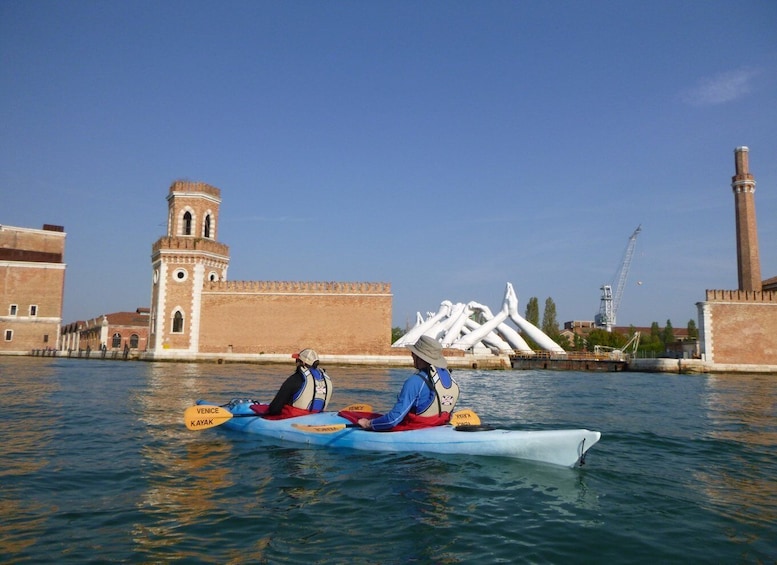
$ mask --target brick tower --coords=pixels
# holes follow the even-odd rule
[[[753,176],[749,171],[749,147],[742,146],[735,149],[735,169],[736,173],[732,178],[732,189],[734,193],[735,205],[737,248],[738,282],[740,291],[762,291],[762,286],[754,195],[755,189],[755,182]]]
[[[225,280],[229,261],[229,247],[216,241],[219,209],[221,201],[219,189],[204,183],[177,181],[171,185],[167,199],[168,205],[167,235],[160,238],[152,247],[152,278],[151,323],[149,339],[149,350],[160,356],[175,356],[176,352],[196,352],[199,346],[200,318],[203,284],[207,281]]]

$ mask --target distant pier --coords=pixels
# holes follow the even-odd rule
[[[610,372],[622,372],[628,370],[628,361],[622,356],[613,357],[606,353],[602,354],[597,354],[586,352],[568,352],[564,354],[553,353],[545,351],[537,351],[534,355],[522,354],[516,354],[510,355],[510,364],[513,370],[546,370],[569,371]]]

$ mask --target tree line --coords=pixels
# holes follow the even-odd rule
[[[619,349],[625,346],[638,330],[632,325],[626,334],[615,331],[609,332],[598,328],[591,330],[585,337],[575,334],[573,343],[560,331],[556,313],[556,306],[552,298],[547,298],[541,322],[539,315],[539,300],[535,297],[531,297],[527,303],[525,316],[526,320],[538,327],[547,335],[567,351],[593,351],[596,346],[604,346]],[[671,320],[667,319],[663,329],[655,320],[651,323],[649,335],[644,333],[640,336],[638,351],[648,353],[659,354],[663,353],[668,345],[677,342]],[[690,319],[687,323],[687,339],[691,340],[698,339],[698,329],[694,320]],[[528,344],[534,349],[538,349],[537,345],[533,343]]]

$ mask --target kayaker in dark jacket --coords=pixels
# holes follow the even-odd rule
[[[317,353],[312,349],[307,348],[291,355],[296,361],[296,370],[283,383],[264,414],[271,416],[291,417],[324,411],[328,405],[333,391],[331,380],[323,368],[319,368],[319,359]]]
[[[410,429],[440,425],[448,423],[459,396],[459,388],[447,368],[447,362],[442,354],[442,347],[438,341],[428,336],[423,336],[414,344],[409,346],[417,372],[405,381],[394,406],[388,413],[373,419],[361,418],[356,422],[362,428],[377,431],[387,431],[397,429]]]

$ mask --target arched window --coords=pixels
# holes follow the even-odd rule
[[[191,235],[192,231],[192,214],[188,211],[183,214],[183,235]]]
[[[206,238],[210,238],[211,222],[210,214],[209,214],[205,217],[204,228],[204,237]]]
[[[183,333],[183,315],[180,310],[177,310],[173,316],[173,320],[172,333]]]
[[[130,341],[129,345],[131,346],[129,347],[134,349],[138,348],[139,341],[139,337],[138,334],[131,334]]]
[[[121,334],[117,332],[113,334],[112,341],[112,348],[119,348],[121,345]]]

